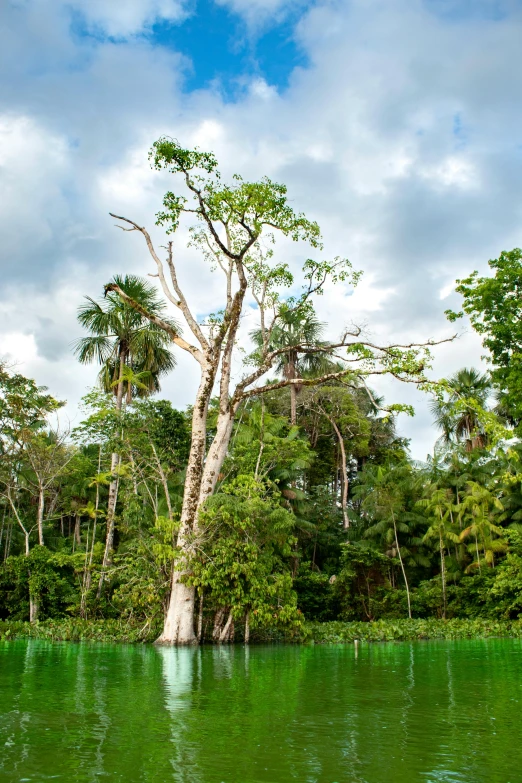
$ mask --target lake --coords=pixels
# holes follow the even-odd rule
[[[481,641],[394,643],[352,646],[263,646],[190,649],[19,641],[0,643],[0,781],[97,781],[211,783],[409,783],[480,783],[520,783],[522,779],[522,641],[497,639]]]

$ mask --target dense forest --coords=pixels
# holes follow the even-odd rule
[[[303,243],[321,252],[320,228],[290,207],[285,188],[270,181],[221,183],[215,157],[161,138],[151,151],[152,167],[171,171],[181,188],[167,193],[157,222],[174,234],[183,220],[194,218],[189,241],[209,263],[209,272],[223,278],[223,297],[213,314],[198,320],[183,291],[171,241],[162,260],[145,228],[119,216],[121,226],[142,236],[159,285],[131,275],[115,276],[101,292],[92,291],[79,306],[78,319],[86,334],[73,348],[77,361],[93,364],[93,388],[83,399],[83,421],[70,432],[59,428],[61,401],[5,363],[0,367],[0,620],[113,619],[148,632],[156,628],[164,643],[247,640],[268,629],[297,632],[307,620],[373,621],[384,618],[518,618],[522,610],[522,447],[518,439],[522,417],[522,251],[513,250],[490,262],[491,275],[457,281],[464,312],[447,314],[450,322],[466,314],[483,340],[490,371],[466,367],[445,379],[429,379],[431,351],[445,348],[413,337],[409,345],[376,345],[361,327],[349,325],[337,339],[328,341],[329,327],[318,319],[313,304],[328,283],[353,289],[360,276],[345,259],[304,262],[299,280],[277,257],[277,237]],[[438,435],[432,457],[422,464],[410,459],[407,442],[397,434],[396,416],[413,411],[382,399],[375,391],[375,378],[384,375],[418,386],[429,396]],[[199,366],[201,380],[192,405],[181,412],[161,397],[161,379],[176,370],[177,353],[184,350]],[[239,330],[246,313],[257,315],[245,350]]]

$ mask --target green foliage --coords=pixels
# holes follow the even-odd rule
[[[165,220],[174,230],[182,211],[193,211],[204,226],[191,232],[194,244],[209,240],[215,266],[226,256],[218,241],[227,234],[230,270],[240,258],[254,291],[277,314],[272,330],[255,332],[256,349],[250,358],[257,367],[272,353],[271,365],[282,379],[300,380],[286,389],[268,381],[269,392],[242,400],[216,490],[200,511],[197,528],[188,538],[190,556],[182,565],[201,602],[202,639],[225,641],[251,633],[254,640],[291,638],[335,641],[459,637],[519,632],[522,613],[522,480],[520,443],[500,447],[506,430],[499,413],[489,408],[490,378],[466,367],[439,385],[429,383],[425,373],[431,359],[429,346],[377,348],[355,333],[346,361],[328,352],[309,295],[321,292],[325,279],[356,282],[359,276],[345,259],[305,262],[305,292],[282,300],[278,288],[294,286],[287,264],[273,262],[255,242],[266,228],[318,242],[315,226],[289,208],[285,189],[267,180],[252,184],[235,177],[231,186],[221,184],[214,157],[163,139],[154,148],[154,164],[183,177],[189,198],[167,194]],[[149,329],[149,322],[118,298],[110,287],[103,302],[88,301],[79,316],[92,333],[77,347],[82,359],[103,363],[104,388],[85,396],[86,418],[75,430],[72,442],[62,442],[48,427],[48,417],[61,405],[31,380],[0,368],[0,616],[3,635],[23,633],[40,638],[151,640],[159,631],[168,599],[171,575],[179,554],[177,538],[190,440],[191,412],[175,411],[167,400],[150,400],[167,347]],[[367,387],[367,377],[376,372],[414,382],[437,395],[433,410],[444,436],[426,465],[410,461],[405,440],[397,438],[394,415],[408,406],[387,405]],[[155,290],[138,278],[114,278],[122,289],[164,318]],[[497,266],[496,284],[515,287],[521,258],[510,257]],[[226,311],[208,317],[205,328],[226,335]],[[113,549],[102,565],[107,520],[115,520]],[[507,394],[508,418],[516,416],[509,404],[512,376],[490,375]],[[488,340],[501,319],[500,305],[494,317],[481,319]],[[492,356],[516,367],[516,352],[503,354],[491,343]],[[208,438],[212,436],[221,400],[210,403]],[[489,282],[473,277],[461,285],[474,289]],[[117,503],[109,514],[109,492],[117,488]],[[328,382],[313,387],[317,373],[328,373]],[[45,532],[46,547],[36,545],[38,528]],[[515,305],[510,301],[507,314],[516,327]],[[30,607],[39,617],[27,630]],[[494,338],[507,340],[507,332],[499,330]],[[114,405],[114,390],[119,389],[119,406]]]
[[[260,236],[264,229],[277,230],[295,241],[303,239],[315,247],[320,247],[320,232],[317,223],[309,221],[304,215],[295,213],[288,201],[286,187],[265,177],[257,182],[246,182],[238,175],[234,175],[233,184],[221,184],[214,154],[181,148],[177,141],[163,137],[154,143],[149,157],[156,170],[166,169],[173,174],[180,174],[184,180],[191,202],[184,196],[170,191],[165,195],[163,203],[164,209],[157,216],[157,224],[166,226],[168,233],[174,233],[178,227],[182,212],[192,212],[209,227],[216,223],[231,227],[241,227],[242,238],[235,249],[242,255]],[[220,240],[215,233],[214,238],[220,247]]]
[[[281,499],[276,489],[249,476],[240,475],[218,494],[209,498],[200,514],[199,539],[195,545],[190,582],[205,592],[207,602],[216,608],[227,608],[235,619],[240,619],[248,613],[252,628],[267,626],[294,626],[300,623],[290,569],[290,560],[292,553],[294,519],[292,513],[281,505]]]
[[[390,612],[389,603],[386,599],[386,591],[391,594],[390,585],[390,560],[375,548],[363,545],[355,546],[349,542],[342,546],[342,553],[340,561],[340,570],[334,583],[334,591],[338,608],[338,617],[344,620],[361,619],[371,621]],[[399,616],[405,613],[401,611]]]
[[[97,302],[88,296],[78,311],[78,321],[91,335],[76,341],[74,352],[81,363],[98,362],[102,367],[99,376],[100,387],[106,392],[116,393],[120,382],[130,402],[132,395],[145,396],[160,389],[159,377],[175,368],[176,360],[170,349],[170,338],[164,330],[146,318],[112,291],[107,291],[103,300]],[[109,285],[116,285],[150,314],[162,318],[176,331],[180,330],[179,325],[165,314],[165,303],[158,299],[157,291],[153,286],[140,278],[132,275],[123,277],[116,275]]]
[[[64,617],[77,610],[79,602],[78,584],[78,576],[83,566],[84,555],[58,552],[52,553],[44,546],[35,546],[28,556],[22,555],[9,557],[0,571],[0,617],[6,619],[25,620],[29,615],[29,595],[39,603],[39,616],[43,618],[54,617]]]
[[[522,621],[511,622],[482,619],[466,620],[468,619],[439,620],[431,618],[426,620],[419,619],[381,620],[369,623],[360,622],[354,623],[331,622],[316,624],[308,624],[306,639],[318,644],[331,643],[353,643],[356,639],[360,642],[408,641],[436,639],[454,640],[458,639],[498,637],[502,636],[519,638],[522,634]]]
[[[48,415],[59,409],[64,403],[58,401],[48,394],[46,387],[39,386],[32,380],[25,377],[18,373],[12,373],[0,362],[0,445],[1,453],[5,454],[16,444],[20,444],[26,437],[42,430],[45,426]]]
[[[84,620],[77,618],[57,618],[31,624],[26,621],[0,621],[0,640],[5,641],[21,638],[32,638],[55,642],[62,641],[80,642],[84,641],[112,643],[125,643],[152,642],[158,637],[161,625],[144,626],[140,623],[131,623],[117,619],[108,619]]]
[[[508,412],[511,418],[518,422],[522,416],[522,302],[520,298],[520,292],[522,285],[522,250],[517,249],[502,252],[499,257],[488,262],[493,273],[492,277],[480,277],[476,271],[467,278],[458,281],[457,291],[463,296],[463,310],[470,318],[473,327],[483,338],[483,345],[489,352],[493,368],[491,373],[493,381],[505,395],[504,400]],[[450,320],[454,320],[464,314],[446,311]]]
[[[334,619],[338,614],[336,610],[334,590],[328,574],[317,570],[312,570],[312,564],[308,562],[302,562],[293,584],[297,594],[297,606],[307,620],[318,621],[326,621]]]

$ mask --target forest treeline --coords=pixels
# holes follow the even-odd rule
[[[83,400],[83,421],[70,432],[60,431],[55,418],[63,402],[4,363],[0,370],[0,619],[37,621],[62,618],[113,619],[147,631],[164,626],[161,641],[183,643],[245,639],[264,629],[299,630],[305,620],[373,620],[389,618],[518,618],[522,610],[522,447],[518,439],[522,400],[520,290],[522,283],[522,251],[514,250],[490,262],[492,275],[457,281],[464,307],[491,358],[488,373],[466,367],[443,381],[427,379],[432,341],[414,341],[409,345],[376,345],[353,326],[336,341],[327,341],[328,326],[318,320],[312,303],[327,282],[354,287],[359,276],[346,261],[304,262],[300,294],[286,264],[276,264],[260,242],[265,228],[319,248],[318,227],[290,209],[284,188],[271,182],[220,184],[213,155],[182,149],[174,142],[162,139],[152,148],[153,165],[181,175],[189,195],[167,194],[159,221],[175,232],[184,212],[196,213],[198,221],[191,240],[224,278],[223,309],[199,322],[179,285],[170,243],[165,262],[158,256],[146,229],[125,218],[118,218],[145,238],[165,295],[144,279],[128,275],[113,278],[99,297],[86,297],[77,314],[86,334],[73,348],[78,361],[99,366],[97,384]],[[405,406],[388,405],[373,391],[372,378],[386,373],[431,394],[433,418],[440,434],[432,456],[421,464],[410,459],[407,442],[396,434],[396,416]],[[193,405],[181,412],[161,397],[161,377],[176,371],[176,350],[186,351],[199,364],[201,381]],[[237,333],[248,293],[255,303],[260,324],[250,332],[251,348],[237,383]],[[184,326],[168,315],[167,301],[178,310]],[[463,313],[447,313],[453,322]]]

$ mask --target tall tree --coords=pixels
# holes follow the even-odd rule
[[[446,618],[447,601],[446,594],[447,573],[446,564],[446,549],[450,543],[457,544],[459,540],[452,514],[454,502],[452,491],[434,484],[429,484],[425,489],[426,497],[418,501],[417,505],[426,510],[430,524],[424,536],[424,541],[437,540],[441,565],[441,580],[443,604],[443,618]]]
[[[31,448],[31,459],[36,459],[37,448],[47,440],[43,432],[47,425],[49,415],[59,409],[63,404],[47,393],[47,388],[37,386],[35,382],[17,373],[13,373],[4,365],[0,363],[0,449],[1,465],[0,482],[4,487],[3,492],[24,535],[26,554],[29,554],[29,539],[31,530],[24,523],[18,509],[17,500],[20,488],[20,476],[27,459],[27,450]],[[43,545],[43,498],[49,476],[38,484],[38,509],[36,527],[38,531],[39,543]],[[47,443],[44,447],[47,455],[55,453],[54,445]],[[53,480],[60,471],[59,467],[51,471]]]
[[[457,292],[463,296],[463,312],[446,311],[448,318],[453,321],[467,314],[475,331],[483,337],[483,346],[490,352],[490,359],[493,366],[491,373],[493,382],[504,395],[503,400],[505,411],[517,424],[522,418],[522,299],[520,295],[522,288],[522,249],[516,248],[511,251],[503,251],[499,257],[488,262],[493,276],[479,276],[476,270],[469,277],[457,281]]]
[[[194,215],[197,222],[192,231],[192,245],[198,247],[214,268],[222,272],[225,282],[222,301],[217,304],[216,313],[201,322],[180,286],[172,241],[168,245],[165,265],[158,254],[146,229],[128,218],[112,215],[143,236],[155,265],[165,296],[182,314],[193,336],[193,344],[183,338],[178,330],[142,305],[115,283],[107,286],[142,315],[167,332],[176,346],[190,354],[200,367],[200,380],[193,408],[191,441],[178,539],[178,554],[173,575],[171,596],[163,633],[158,641],[166,643],[194,643],[194,587],[189,584],[191,558],[199,533],[198,513],[202,505],[214,491],[228,447],[237,410],[243,401],[267,391],[294,385],[314,385],[351,373],[362,380],[374,373],[390,373],[400,380],[427,385],[425,371],[430,359],[428,344],[393,345],[379,346],[363,337],[361,328],[347,329],[335,344],[313,347],[297,338],[296,344],[272,348],[272,335],[284,311],[306,312],[314,295],[321,293],[326,282],[355,284],[359,276],[343,258],[332,262],[307,260],[303,266],[303,288],[300,296],[284,300],[280,292],[295,282],[286,264],[272,262],[272,252],[263,252],[262,238],[275,240],[276,234],[303,241],[316,248],[320,246],[319,226],[290,207],[284,186],[265,178],[258,182],[248,182],[236,175],[232,184],[222,184],[217,168],[217,161],[212,153],[184,149],[174,140],[162,138],[153,145],[151,156],[153,166],[179,176],[185,188],[183,195],[169,191],[164,198],[164,208],[158,215],[158,223],[172,233],[177,231],[182,214]],[[293,352],[297,358],[312,352],[324,355],[341,350],[348,352],[347,368],[313,378],[286,378],[276,383],[261,382],[283,355]],[[232,379],[232,363],[247,292],[255,303],[262,337],[261,345],[250,359],[250,366],[234,386]],[[209,406],[218,379],[218,411],[214,437],[207,451],[207,422]]]
[[[436,425],[442,432],[442,438],[447,443],[453,443],[464,442],[468,451],[485,446],[486,436],[481,426],[479,410],[486,408],[488,399],[491,392],[491,381],[488,374],[480,372],[474,368],[462,368],[449,378],[446,383],[447,391],[444,399],[436,399],[431,405],[431,409]]]
[[[165,331],[116,294],[107,291],[104,300],[96,301],[89,297],[78,310],[79,323],[90,332],[90,336],[79,339],[75,346],[75,353],[81,363],[91,363],[95,361],[102,365],[99,377],[100,384],[105,391],[114,391],[116,410],[121,411],[125,394],[130,403],[133,391],[142,397],[159,390],[159,377],[175,368],[176,360],[170,349],[170,339]],[[167,316],[165,303],[158,299],[156,289],[150,284],[136,276],[114,277],[110,285],[116,286],[148,313],[163,320],[172,329],[180,330],[175,321]],[[106,541],[99,591],[102,587],[104,570],[109,562],[114,540],[115,518],[119,481],[118,477],[119,453],[114,449],[111,460],[112,478],[109,489]]]
[[[405,566],[406,544],[402,543],[399,533],[407,537],[411,537],[411,531],[405,519],[404,482],[410,480],[410,472],[408,464],[396,466],[387,466],[367,467],[355,492],[364,498],[362,505],[365,512],[369,515],[370,523],[365,532],[365,536],[369,538],[380,537],[389,548],[387,553],[391,557],[398,557],[406,591],[409,617],[412,617],[411,608],[410,589]]]
[[[324,332],[325,324],[319,321],[312,308],[310,306],[298,309],[282,308],[278,320],[271,331],[269,349],[281,351],[274,366],[278,373],[288,380],[294,380],[308,373],[322,374],[329,369],[325,353],[315,351],[318,347],[327,345],[322,339]],[[297,395],[301,389],[300,385],[294,383],[290,384],[290,418],[293,426],[297,421]],[[263,348],[264,335],[261,329],[257,329],[252,332],[251,336],[258,348]],[[298,345],[307,346],[313,350],[300,352],[294,347]]]

